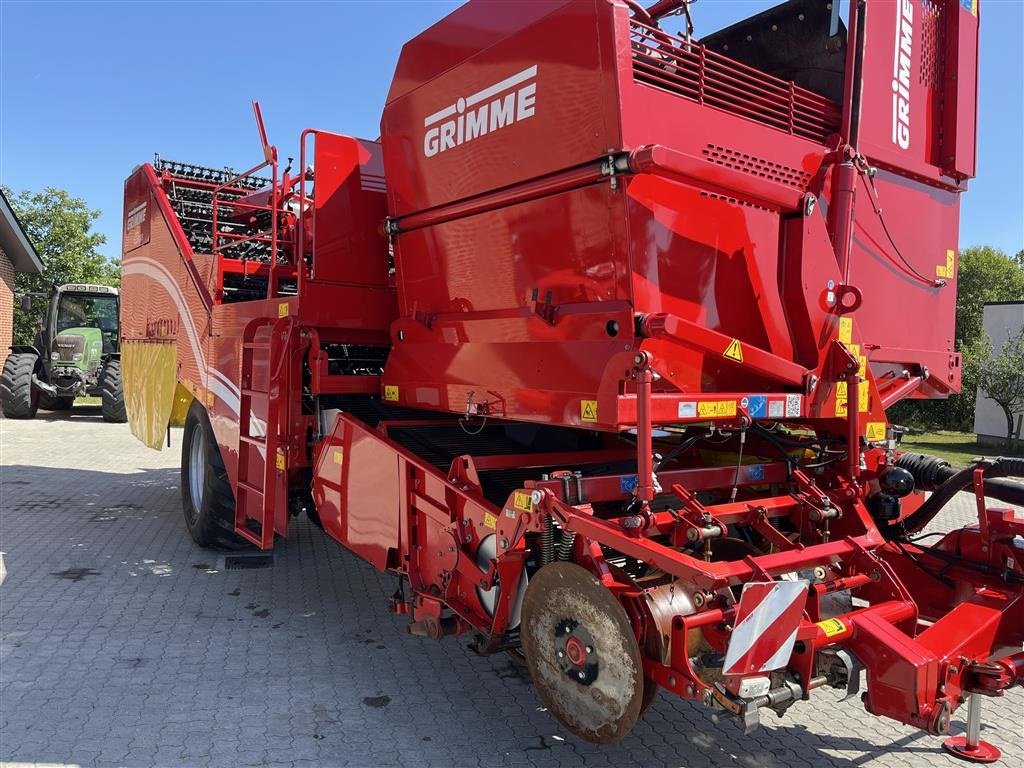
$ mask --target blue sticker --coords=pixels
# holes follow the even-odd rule
[[[748,412],[751,418],[763,418],[767,416],[767,397],[762,395],[751,395],[749,398]]]
[[[749,465],[748,470],[748,480],[753,481],[762,481],[765,477],[765,467],[761,464],[756,464],[754,465]]]
[[[625,494],[630,494],[634,492],[638,484],[638,480],[636,475],[624,476],[620,477],[620,491]]]

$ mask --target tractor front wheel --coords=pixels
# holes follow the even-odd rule
[[[214,549],[236,550],[249,545],[234,533],[235,501],[219,447],[205,411],[197,399],[190,407],[184,429],[181,462],[181,489],[183,512],[186,526],[193,540],[202,547]]]
[[[39,358],[33,353],[12,353],[7,357],[0,375],[0,404],[5,417],[15,419],[31,419],[36,415],[39,405],[39,391],[32,386],[32,379]]]
[[[100,376],[100,384],[102,404],[102,416],[105,421],[115,423],[127,423],[127,415],[124,398],[124,391],[121,373],[121,364],[119,359],[113,359],[108,361]]]

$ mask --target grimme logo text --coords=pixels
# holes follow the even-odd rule
[[[913,5],[911,0],[899,0],[896,4],[896,29],[893,63],[892,98],[892,142],[904,150],[910,147],[910,123],[911,73],[913,42]]]
[[[423,143],[424,156],[431,157],[533,116],[535,111],[537,65],[535,65],[469,96],[458,98],[456,102],[425,118],[424,122],[425,132]]]

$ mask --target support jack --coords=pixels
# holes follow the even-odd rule
[[[983,763],[990,763],[999,759],[1002,751],[994,745],[980,739],[980,720],[981,700],[979,694],[972,694],[969,699],[968,710],[967,731],[965,736],[950,737],[943,742],[943,748],[955,757],[967,761]]]

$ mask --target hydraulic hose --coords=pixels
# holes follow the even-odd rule
[[[904,454],[897,460],[896,465],[910,472],[914,477],[916,489],[933,493],[918,509],[906,518],[881,527],[882,534],[888,539],[902,539],[923,529],[958,492],[968,489],[972,486],[973,474],[981,462],[976,462],[964,469],[956,470],[947,461],[931,456],[920,454]],[[1001,457],[993,460],[985,470],[984,488],[986,495],[1011,504],[1024,505],[1024,484],[1004,479],[1008,477],[1024,477],[1024,459]]]

